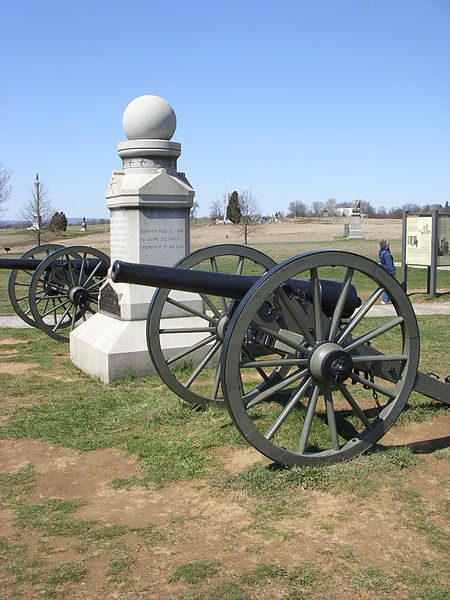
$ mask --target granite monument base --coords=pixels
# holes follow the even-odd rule
[[[97,313],[86,321],[83,325],[75,329],[70,336],[70,357],[72,362],[87,374],[98,378],[106,384],[130,376],[143,376],[157,374],[148,354],[146,335],[146,320],[125,321],[101,313]],[[172,336],[164,336],[162,348],[166,357],[171,357],[190,348],[197,342],[204,338],[204,334],[179,333]],[[178,328],[187,329],[204,325],[204,321],[196,317],[173,317],[169,319],[161,319],[161,327]],[[188,354],[190,359],[197,360],[204,354],[206,346],[197,354],[193,353]],[[214,362],[217,364],[218,356]]]

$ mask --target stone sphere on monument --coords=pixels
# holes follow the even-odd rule
[[[129,103],[123,114],[123,128],[126,135],[129,140],[147,139],[153,139],[170,140],[175,132],[176,126],[176,115],[170,103],[160,96],[152,95],[144,95],[136,98]]]

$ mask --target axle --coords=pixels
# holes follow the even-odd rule
[[[153,265],[144,265],[116,260],[112,265],[111,276],[112,280],[117,283],[126,283],[198,293],[208,294],[241,300],[250,289],[260,278],[259,276],[239,275]],[[322,309],[328,317],[332,315],[342,286],[341,282],[324,279],[320,280],[322,292]],[[313,296],[312,286],[309,280],[290,279],[282,286],[289,291],[295,291],[311,303]],[[361,303],[354,286],[350,286],[343,313],[344,318],[350,316]]]

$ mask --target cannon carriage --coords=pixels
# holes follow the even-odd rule
[[[175,268],[114,262],[111,275],[114,281],[159,287],[150,305],[147,321],[147,340],[150,356],[160,376],[180,397],[193,404],[203,406],[208,402],[223,402],[238,430],[247,441],[267,457],[283,465],[325,465],[347,460],[365,451],[379,441],[398,418],[413,390],[450,405],[450,386],[418,371],[420,341],[415,312],[401,286],[375,262],[356,254],[338,251],[318,251],[302,254],[275,265],[272,260],[250,249],[234,245],[205,247],[179,262]],[[392,300],[393,314],[380,319],[372,319],[371,310],[385,290]],[[173,307],[194,318],[195,324],[186,331],[177,325],[177,318],[165,319],[166,310]],[[189,349],[174,353],[162,339],[181,335],[193,336]],[[193,303],[179,298],[179,291],[190,292],[201,300],[201,308],[193,308]],[[225,257],[235,262],[234,273],[221,273],[218,264]],[[258,275],[245,274],[247,262],[256,264],[262,272]]]
[[[8,282],[8,294],[12,305],[17,315],[27,324],[40,329],[55,340],[68,342],[70,333],[77,325],[85,321],[88,316],[96,312],[98,293],[101,286],[105,281],[110,262],[109,257],[101,251],[85,246],[66,247],[55,244],[45,244],[28,250],[19,258],[0,259],[0,269],[11,270]]]

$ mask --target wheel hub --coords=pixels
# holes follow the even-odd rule
[[[229,318],[227,315],[223,315],[219,320],[216,327],[217,335],[220,340],[223,341],[225,337],[227,327],[229,322]]]
[[[353,369],[353,362],[351,356],[347,353],[337,344],[330,342],[325,342],[316,346],[311,356],[309,365],[311,373],[314,378],[324,383],[334,383],[336,384],[344,382],[350,375]]]
[[[72,303],[78,306],[87,304],[89,300],[89,293],[85,288],[81,287],[75,287],[70,290],[69,296]]]

